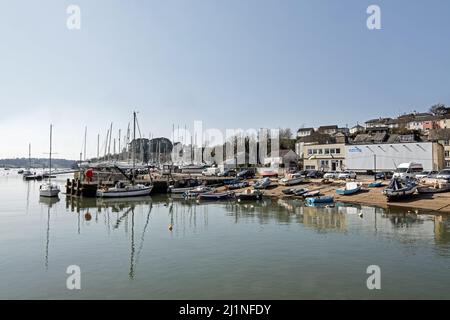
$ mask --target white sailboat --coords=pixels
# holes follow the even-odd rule
[[[48,181],[40,186],[40,196],[43,197],[58,197],[60,190],[59,186],[51,182],[51,168],[52,168],[51,164],[52,144],[52,125],[50,125],[50,142],[49,163],[49,170]]]
[[[25,169],[22,173],[23,177],[25,178],[29,176],[31,176],[34,174],[31,171],[31,144],[29,144],[29,159],[28,168]]]
[[[141,184],[135,184],[136,161],[135,152],[135,146],[133,146],[133,162],[132,177],[130,178],[126,177],[131,181],[128,183],[118,182],[114,187],[108,188],[102,188],[97,191],[97,197],[108,198],[130,197],[143,196],[149,196],[153,188],[153,185],[149,185],[149,186]],[[136,141],[136,112],[133,113],[134,126],[133,137],[133,141]]]

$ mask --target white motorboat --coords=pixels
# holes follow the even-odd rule
[[[40,186],[39,192],[41,197],[58,197],[60,190],[59,186],[51,182],[51,170],[52,164],[51,160],[52,150],[52,125],[50,125],[50,142],[49,163],[49,170],[48,181]]]

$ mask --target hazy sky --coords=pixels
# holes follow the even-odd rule
[[[393,116],[413,110],[422,110],[437,102],[450,104],[450,52],[449,1],[308,0],[155,0],[151,1],[87,0],[42,0],[38,1],[0,0],[0,158],[27,155],[28,142],[32,142],[33,156],[43,157],[48,148],[48,126],[54,123],[54,148],[60,157],[77,159],[81,149],[85,125],[88,125],[88,156],[96,156],[97,134],[101,133],[101,146],[110,122],[114,122],[114,137],[119,127],[125,130],[134,108],[140,112],[139,117],[144,135],[170,135],[172,124],[193,127],[193,120],[202,120],[205,127],[230,128],[290,127],[295,130],[302,125],[313,126],[332,124],[350,125],[378,116]],[[382,29],[371,31],[366,28],[367,6],[374,3],[381,7]],[[68,30],[66,26],[66,7],[75,3],[81,7],[81,30]]]

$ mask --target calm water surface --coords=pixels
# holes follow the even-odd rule
[[[304,207],[300,201],[264,201],[256,203],[227,202],[202,204],[169,199],[162,196],[129,200],[72,200],[61,193],[59,202],[39,199],[38,191],[40,182],[25,182],[14,171],[0,171],[0,299],[95,299],[314,299],[431,298],[450,299],[450,219],[445,215],[422,214],[412,211],[384,210],[374,207],[337,205],[332,208],[318,208]],[[81,290],[66,290],[66,267],[77,264],[81,269]],[[377,264],[381,269],[381,290],[368,290],[366,286],[366,267]],[[65,176],[56,180],[63,186]],[[173,230],[167,228],[172,222]]]

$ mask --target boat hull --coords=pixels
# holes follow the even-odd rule
[[[135,197],[151,195],[150,194],[153,188],[153,186],[149,186],[140,189],[134,190],[126,190],[126,188],[115,189],[113,188],[109,190],[104,191],[102,190],[97,191],[97,197],[106,198],[116,198]]]
[[[336,192],[338,195],[349,195],[354,194],[360,191],[361,189],[361,187],[358,187],[354,189],[337,189]]]
[[[198,195],[197,199],[200,200],[214,201],[221,200],[225,200],[230,199],[234,197],[234,193],[228,192],[224,193],[207,193]]]

